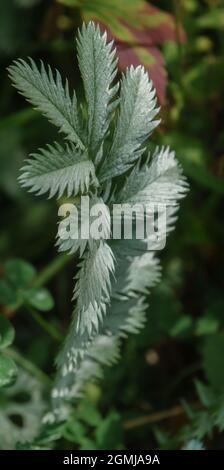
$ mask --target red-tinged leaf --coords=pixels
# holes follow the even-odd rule
[[[144,28],[145,32],[149,35],[151,39],[153,44],[162,44],[168,41],[173,41],[182,43],[186,42],[186,36],[185,32],[183,28],[180,24],[177,24],[174,16],[168,13],[163,11],[156,7],[144,2],[144,6],[140,12],[140,21]]]
[[[108,35],[108,39],[111,40],[120,41],[129,44],[135,43],[135,37],[130,28],[128,28],[126,24],[118,17],[114,15],[108,11],[106,13],[100,10],[97,12],[92,13],[92,12],[88,10],[84,10],[82,16],[83,20],[87,23],[92,20],[96,22],[100,26],[102,30],[107,30]]]
[[[167,78],[163,56],[157,48],[152,46],[144,47],[137,46],[135,47],[128,47],[123,44],[119,43],[117,47],[119,59],[119,63],[118,64],[121,71],[125,71],[127,67],[129,67],[131,63],[135,66],[142,64],[148,72],[150,78],[153,82],[155,86],[158,98],[161,104],[164,102],[166,86]]]
[[[82,14],[84,21],[94,20],[99,24],[102,30],[107,30],[109,40],[115,39],[115,46],[117,47],[119,59],[119,67],[122,71],[131,65],[137,66],[140,64],[144,65],[155,85],[160,103],[163,103],[165,96],[167,77],[164,60],[162,55],[157,45],[161,45],[167,41],[177,41],[184,42],[186,39],[183,29],[176,24],[175,19],[172,15],[157,8],[141,0],[136,0],[131,2],[132,8],[127,9],[120,0],[111,0],[107,3],[97,3],[87,6],[83,9]],[[111,8],[113,3],[114,9]]]
[[[165,98],[166,85],[167,81],[167,75],[165,67],[165,63],[162,55],[159,49],[150,44],[144,45],[144,47],[135,42],[133,36],[133,41],[129,47],[129,42],[122,42],[118,40],[115,41],[115,45],[117,49],[118,57],[119,58],[118,65],[120,71],[125,71],[128,66],[132,65],[136,68],[139,64],[144,65],[145,69],[148,71],[150,79],[152,80],[156,89],[157,95],[159,100],[162,105]],[[109,27],[105,24],[99,21],[97,21],[102,31],[106,30],[108,35],[108,40],[112,40],[114,38],[114,34]],[[121,27],[123,27],[122,23],[120,22]]]

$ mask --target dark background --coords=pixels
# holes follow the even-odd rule
[[[162,282],[150,294],[147,326],[139,336],[129,338],[123,345],[122,358],[117,366],[105,370],[104,379],[97,385],[88,385],[86,394],[72,420],[72,429],[55,445],[59,448],[167,448],[180,448],[188,443],[212,449],[223,448],[224,410],[224,361],[223,232],[224,112],[223,108],[224,88],[224,7],[221,0],[193,0],[155,1],[150,3],[173,17],[154,16],[148,12],[150,23],[141,41],[138,31],[140,27],[137,14],[132,14],[141,2],[137,0],[104,1],[102,23],[109,28],[113,24],[112,34],[117,41],[121,70],[130,58],[141,63],[143,55],[136,56],[136,45],[146,51],[145,65],[152,74],[162,106],[161,115],[162,123],[153,137],[154,142],[169,144],[175,150],[190,184],[190,192],[182,203],[176,229],[169,239],[165,250],[161,255],[163,270]],[[24,157],[55,138],[55,130],[18,95],[9,82],[6,69],[14,58],[31,56],[35,59],[42,59],[58,69],[76,88],[78,95],[82,97],[81,83],[74,51],[74,33],[84,18],[101,18],[100,1],[75,1],[1,0],[0,11],[0,194],[1,198],[0,269],[3,280],[5,275],[5,263],[12,258],[20,258],[32,264],[39,273],[48,269],[45,285],[53,296],[55,306],[42,314],[49,324],[60,327],[64,333],[69,323],[75,262],[61,260],[54,264],[58,256],[54,244],[57,219],[57,202],[43,198],[36,198],[20,189],[17,179]],[[15,346],[20,353],[50,376],[54,372],[53,362],[59,346],[41,327],[27,308],[11,308],[3,298],[2,312],[10,318],[16,330]],[[125,27],[132,31],[133,40],[127,43],[122,39],[123,30],[116,30],[122,15],[122,6],[127,23]],[[3,411],[8,391],[4,391],[0,403]],[[19,428],[25,424],[14,418],[14,424]],[[154,59],[154,66],[150,65],[150,53]]]

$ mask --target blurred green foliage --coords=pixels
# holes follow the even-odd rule
[[[123,357],[119,364],[105,371],[105,377],[98,385],[88,385],[85,395],[66,424],[43,432],[32,445],[21,443],[18,448],[41,448],[45,447],[93,449],[166,448],[197,448],[224,449],[224,373],[223,364],[224,346],[223,245],[224,141],[223,110],[224,88],[224,9],[221,0],[161,0],[150,3],[174,15],[176,24],[184,27],[187,37],[186,43],[165,42],[160,48],[165,59],[168,76],[166,99],[161,113],[162,123],[154,138],[156,142],[169,144],[176,152],[191,185],[191,191],[182,206],[177,229],[169,238],[166,249],[161,253],[164,269],[162,282],[153,291],[149,299],[148,320],[145,330],[137,337],[131,337],[123,346]],[[57,352],[60,339],[59,328],[64,334],[70,319],[73,270],[69,258],[58,257],[53,242],[57,227],[57,207],[53,202],[27,195],[20,189],[17,180],[22,161],[31,152],[54,138],[54,130],[34,111],[24,107],[24,101],[17,96],[8,80],[6,69],[14,58],[30,55],[36,59],[40,58],[58,68],[63,76],[67,75],[81,97],[80,80],[73,52],[74,29],[81,22],[81,11],[77,10],[75,20],[70,8],[53,1],[11,0],[1,4],[0,27],[0,56],[2,71],[0,79],[0,184],[2,223],[0,238],[1,273],[0,288],[1,317],[0,325],[0,405],[2,412],[0,431],[0,441],[5,448],[12,448],[18,440],[26,441],[30,437],[35,437],[39,426],[36,419],[27,420],[31,408],[40,417],[45,406],[49,380],[53,373],[53,359]],[[17,373],[17,382],[26,373],[26,383],[30,383],[30,400],[27,414],[12,396],[16,386],[25,391],[24,383],[16,385],[15,378]],[[34,397],[34,377],[39,389],[38,397]],[[4,433],[12,437],[2,441]]]

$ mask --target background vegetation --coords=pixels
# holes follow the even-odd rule
[[[162,254],[163,280],[150,294],[147,325],[140,335],[131,337],[123,345],[122,358],[118,364],[106,370],[104,378],[96,385],[90,384],[68,423],[59,429],[52,428],[47,435],[43,435],[32,445],[67,449],[195,448],[224,449],[224,352],[223,241],[222,222],[223,214],[224,130],[223,126],[224,70],[224,9],[221,0],[160,0],[148,3],[137,0],[41,0],[4,0],[1,5],[0,26],[0,170],[1,216],[2,227],[0,237],[0,301],[1,307],[0,334],[0,448],[15,448],[17,441],[24,442],[37,436],[54,367],[54,361],[61,339],[65,335],[71,312],[71,299],[75,266],[68,256],[59,256],[54,246],[57,218],[57,204],[29,195],[18,186],[17,178],[23,159],[31,152],[54,138],[54,130],[39,114],[27,107],[11,86],[6,69],[14,58],[31,56],[49,63],[67,76],[81,97],[80,79],[74,54],[74,34],[83,20],[96,19],[115,37],[120,59],[119,65],[121,70],[131,63],[144,63],[155,83],[162,108],[162,124],[154,135],[155,142],[169,144],[176,152],[190,183],[191,190],[181,206],[180,217],[175,231],[170,237],[166,248]]]

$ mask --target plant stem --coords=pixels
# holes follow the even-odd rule
[[[148,415],[135,418],[125,421],[123,425],[124,429],[128,430],[143,426],[147,424],[153,424],[161,421],[167,419],[176,417],[181,415],[185,415],[186,413],[185,409],[180,405],[177,405],[170,409],[153,413],[152,413]],[[199,403],[197,402],[193,404],[196,406],[199,407]]]
[[[71,257],[67,254],[57,256],[41,273],[40,273],[35,280],[33,285],[36,287],[40,287],[44,285],[52,278],[57,274],[57,272],[61,270],[71,259]]]
[[[26,358],[13,348],[7,348],[6,354],[8,354],[11,358],[15,360],[16,363],[33,375],[34,375],[42,382],[49,387],[51,386],[51,379],[34,364],[28,359]]]
[[[59,342],[63,341],[63,337],[57,328],[44,319],[40,313],[36,311],[32,308],[30,306],[26,305],[26,309],[28,310],[32,317],[45,331],[46,332],[55,340]]]

